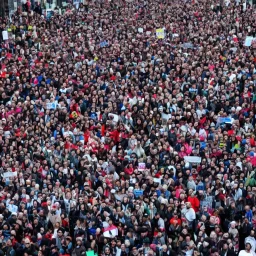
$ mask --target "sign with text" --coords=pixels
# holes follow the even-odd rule
[[[156,35],[158,39],[164,39],[165,37],[165,33],[163,28],[159,29],[156,29]]]
[[[139,163],[138,166],[138,170],[140,171],[144,171],[146,168],[146,164],[144,163]]]

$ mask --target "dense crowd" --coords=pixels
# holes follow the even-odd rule
[[[45,13],[39,2],[23,1],[22,7],[9,18],[0,21],[0,71],[0,255],[15,256],[101,255],[106,256],[164,256],[168,255],[197,256],[255,256],[256,200],[256,128],[256,8],[242,0],[190,0],[121,0],[115,1],[85,0],[82,3]]]

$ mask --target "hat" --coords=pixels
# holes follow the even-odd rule
[[[83,239],[81,238],[83,237],[78,237],[77,236],[76,241],[81,241],[81,243]]]
[[[234,221],[230,222],[230,225],[236,225],[236,223],[237,222]]]
[[[242,108],[239,106],[236,108],[237,113],[238,112],[240,112]]]

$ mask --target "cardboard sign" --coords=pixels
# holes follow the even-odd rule
[[[165,37],[164,29],[163,28],[161,29],[156,29],[156,35],[158,39],[164,39]]]
[[[141,190],[135,189],[134,192],[134,194],[136,198],[142,196],[143,196],[143,190]]]
[[[138,166],[138,170],[140,171],[144,171],[146,168],[146,164],[144,163],[139,163]]]
[[[141,33],[143,33],[143,28],[138,28],[138,32]]]
[[[8,36],[8,32],[6,31],[2,31],[2,34],[3,40],[8,40],[9,39]]]

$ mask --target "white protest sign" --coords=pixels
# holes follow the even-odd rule
[[[245,40],[244,46],[250,47],[251,46],[253,41],[256,40],[256,38],[255,38],[251,36],[247,36]]]
[[[46,103],[46,108],[49,109],[56,109],[58,105],[56,102],[49,102],[51,103]]]
[[[154,183],[158,183],[161,184],[161,178],[155,178],[153,179]]]
[[[2,34],[3,40],[8,40],[9,39],[8,36],[8,32],[6,31],[2,31]]]
[[[186,162],[193,163],[197,163],[197,164],[201,163],[201,157],[193,156],[185,156],[184,159]]]
[[[172,116],[173,115],[169,114],[162,113],[162,119],[167,120],[169,120]]]
[[[138,32],[141,33],[143,33],[143,28],[138,28]]]

